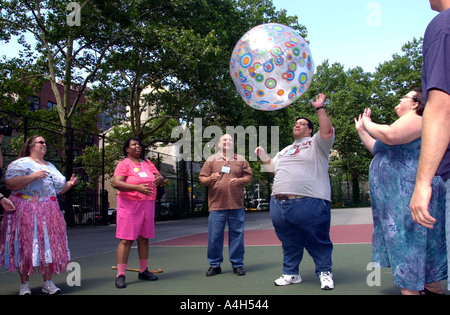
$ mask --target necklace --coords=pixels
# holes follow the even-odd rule
[[[38,171],[42,170],[48,172],[50,174],[51,171],[50,170],[49,164],[44,160],[42,162],[37,159],[38,158],[32,157],[31,155],[29,156],[28,157],[40,165],[40,167],[36,167]],[[49,178],[53,178],[50,176],[49,174]]]
[[[139,168],[131,159],[132,158],[129,158],[131,162],[132,162],[135,167],[134,167],[133,171],[137,173],[141,170]],[[140,159],[139,158],[139,163],[137,164],[141,165],[142,163]]]
[[[30,154],[29,158],[30,158],[36,162],[37,163],[41,165],[46,165],[44,160],[41,162],[37,159],[34,157],[33,158]]]

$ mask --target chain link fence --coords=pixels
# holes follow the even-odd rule
[[[185,217],[207,215],[208,211],[207,198],[207,188],[200,185],[198,177],[204,162],[178,160],[174,155],[153,150],[147,150],[147,158],[151,159],[159,171],[166,179],[163,191],[159,192],[161,196],[156,202],[155,212],[156,220],[179,219]],[[114,223],[115,192],[105,180],[104,168],[102,171],[102,175],[98,180],[97,188],[74,191],[71,199],[73,212],[75,217],[75,223],[79,225],[101,223],[101,224]],[[7,118],[14,130],[12,138],[4,137],[2,149],[4,161],[3,166],[5,171],[8,164],[17,158],[12,148],[12,142],[18,138],[25,139],[33,134],[53,135],[54,147],[50,146],[46,156],[47,160],[53,163],[61,171],[62,165],[58,150],[57,141],[62,125],[51,123],[3,112],[0,109],[0,119]],[[367,180],[360,182],[358,202],[354,201],[353,189],[352,184],[346,176],[331,174],[332,207],[370,206],[369,192]],[[252,211],[268,210],[273,174],[265,173],[261,177],[245,187],[245,206],[247,210]],[[101,143],[104,139],[104,134],[96,134],[76,129],[71,129],[72,138],[71,149],[74,158],[80,154],[85,146],[97,144],[101,148]],[[87,182],[89,179],[84,171],[85,167],[102,167],[89,165],[74,164],[74,170],[82,181]],[[3,194],[8,195],[2,178],[0,182],[0,190]],[[343,173],[335,168],[330,168],[330,172]]]

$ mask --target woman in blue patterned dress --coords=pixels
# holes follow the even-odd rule
[[[430,205],[430,214],[435,216],[437,222],[433,229],[428,229],[413,221],[409,205],[414,188],[417,166],[420,153],[421,139],[422,114],[424,106],[422,93],[420,89],[415,89],[403,97],[395,108],[398,118],[392,125],[380,125],[371,121],[371,112],[369,108],[355,120],[355,126],[363,143],[374,155],[369,171],[370,193],[372,206],[374,227],[372,245],[372,251],[373,261],[381,267],[391,267],[395,284],[401,287],[401,294],[420,294],[429,293],[441,294],[446,293],[439,282],[447,278],[445,237],[445,192],[441,177],[435,177],[433,181],[433,196]]]
[[[18,271],[21,279],[21,285],[19,291],[20,295],[31,295],[29,276],[37,271],[43,275],[44,281],[42,292],[49,294],[57,294],[61,290],[52,282],[52,276],[66,270],[70,257],[66,233],[66,224],[57,200],[57,195],[65,192],[77,183],[78,179],[73,176],[68,182],[53,164],[44,160],[47,148],[45,140],[42,136],[31,136],[24,144],[19,154],[18,159],[9,164],[5,176],[5,182],[7,189],[13,191],[9,199],[15,204],[15,211],[5,213],[2,224],[2,233],[0,237],[0,266],[12,272]]]

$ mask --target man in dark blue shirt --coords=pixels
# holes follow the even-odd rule
[[[428,213],[428,206],[431,195],[431,181],[435,174],[441,176],[446,183],[447,217],[447,248],[450,249],[450,153],[449,149],[450,139],[450,0],[429,0],[432,9],[440,13],[430,22],[425,33],[423,45],[423,58],[422,81],[424,96],[426,104],[423,116],[422,145],[416,180],[415,190],[410,203],[412,217],[418,223],[431,229],[436,220]]]
[[[415,189],[411,202],[411,207],[413,219],[424,226],[431,228],[435,220],[428,214],[428,205],[431,194],[431,180],[435,174],[442,176],[448,185],[450,177],[450,154],[449,150],[450,136],[450,0],[430,0],[432,9],[441,12],[430,23],[425,33],[423,48],[423,58],[422,81],[426,105],[423,117],[422,144]],[[446,193],[450,193],[449,188]]]

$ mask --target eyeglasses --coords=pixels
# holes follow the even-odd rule
[[[304,126],[308,126],[308,123],[306,122],[296,122],[294,125],[294,127],[298,125]]]
[[[411,97],[406,95],[404,96],[401,98],[400,97],[400,101],[408,99],[414,100],[412,101],[416,102],[418,101],[414,98],[416,97]]]
[[[35,142],[41,144],[46,145],[46,142],[44,141],[37,141]]]

